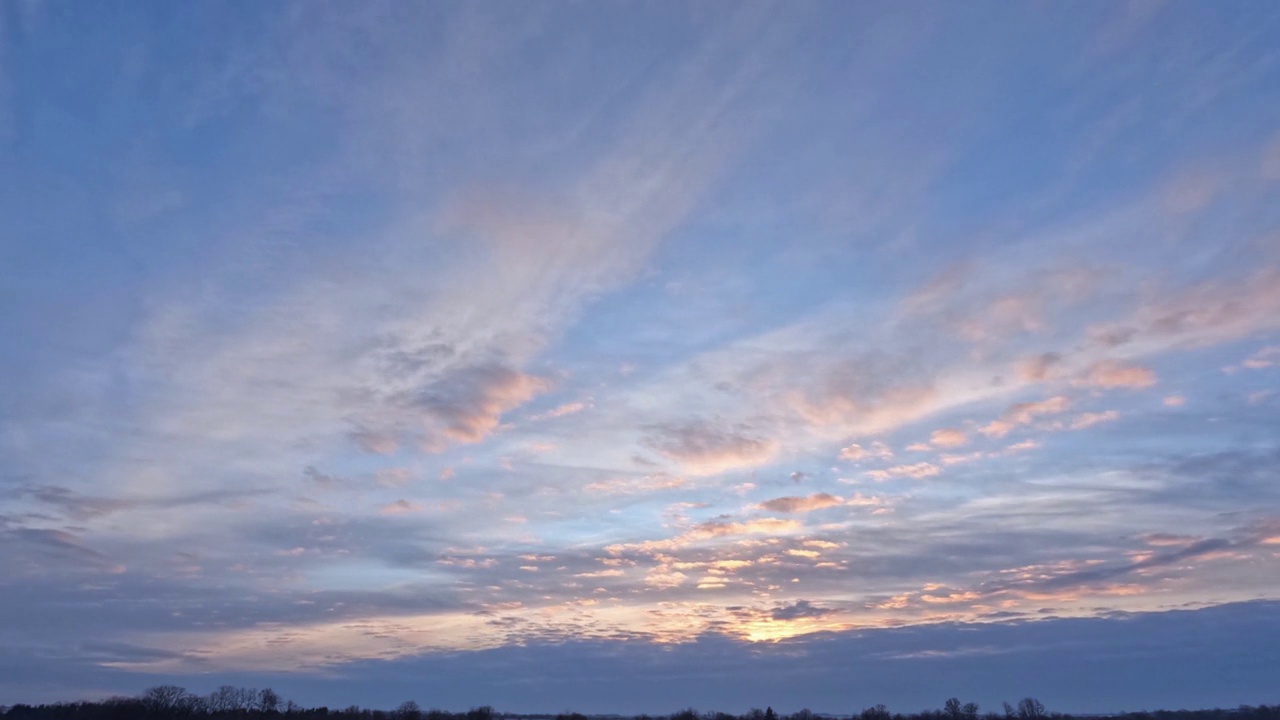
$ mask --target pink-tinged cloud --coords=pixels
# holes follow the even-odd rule
[[[856,461],[867,459],[890,459],[894,456],[892,449],[881,441],[873,441],[868,448],[855,443],[842,449],[839,456],[841,460]]]
[[[710,521],[696,526],[684,536],[698,540],[728,536],[749,535],[771,535],[795,531],[803,529],[803,524],[796,520],[765,517],[739,522],[732,522]]]
[[[537,395],[550,389],[551,383],[547,379],[529,375],[501,364],[491,363],[469,367],[453,372],[407,399],[406,405],[411,409],[420,410],[443,425],[442,434],[429,437],[424,444],[424,449],[435,451],[443,450],[447,440],[468,443],[479,442],[491,434],[499,425],[503,414],[527,402]]]
[[[975,314],[958,320],[955,324],[955,329],[960,336],[972,342],[1004,338],[1018,334],[1038,331],[1044,328],[1043,308],[1045,300],[1037,294],[1010,294],[992,299]]]
[[[1165,407],[1180,407],[1186,404],[1186,398],[1181,395],[1171,395],[1164,398],[1162,402]]]
[[[1115,421],[1121,416],[1116,410],[1108,410],[1103,412],[1094,412],[1084,413],[1073,418],[1068,427],[1072,430],[1079,430],[1088,428],[1100,424]]]
[[[943,465],[947,466],[972,462],[987,456],[987,454],[979,451],[963,454],[942,454],[939,459]]]
[[[1244,360],[1237,366],[1230,366],[1223,369],[1230,374],[1240,369],[1257,370],[1273,367],[1280,361],[1280,346],[1271,346],[1261,349]]]
[[[1003,452],[1006,454],[1010,454],[1027,451],[1039,447],[1040,443],[1035,440],[1028,439],[1017,443],[1012,444],[1005,448]]]
[[[886,480],[896,478],[922,479],[939,475],[942,471],[939,466],[926,462],[900,465],[880,470],[867,471],[865,475],[876,480]]]
[[[683,487],[689,483],[684,478],[665,475],[654,475],[637,478],[627,477],[604,480],[590,483],[582,488],[585,492],[603,495],[643,495]]]
[[[845,500],[827,493],[818,493],[805,497],[782,497],[773,499],[760,503],[759,508],[773,512],[788,513],[805,513],[830,507],[843,505]]]
[[[399,467],[381,469],[375,473],[374,480],[379,487],[387,488],[402,487],[406,485],[412,477],[412,471],[407,468]]]
[[[700,476],[713,475],[732,470],[760,466],[772,460],[779,447],[775,441],[755,436],[749,427],[739,425],[732,428],[719,428],[706,423],[691,423],[683,425],[667,425],[651,428],[649,435],[644,438],[644,444],[666,457],[679,463],[686,473]]]
[[[556,407],[544,413],[532,416],[530,419],[535,421],[551,419],[563,417],[579,413],[591,407],[590,403],[584,402],[571,402]]]
[[[1071,406],[1071,400],[1065,396],[1060,395],[1050,397],[1040,401],[1018,403],[1009,407],[1000,419],[993,421],[987,425],[979,428],[979,432],[989,438],[1001,438],[1017,427],[1028,424],[1041,417],[1063,413]]]
[[[954,428],[947,428],[934,431],[931,435],[930,440],[930,444],[935,447],[944,448],[953,448],[965,445],[968,441],[968,436],[964,431]]]
[[[401,499],[383,506],[379,510],[380,514],[391,516],[422,512],[425,508],[421,504],[404,499]]]
[[[1104,360],[1092,364],[1078,380],[1077,384],[1089,387],[1108,389],[1120,388],[1139,389],[1153,386],[1157,380],[1156,375],[1152,370],[1135,364],[1112,360]]]
[[[1019,403],[1010,407],[1003,418],[1019,424],[1026,424],[1041,416],[1057,414],[1064,412],[1070,407],[1071,402],[1067,397],[1059,395],[1040,401]]]
[[[1047,352],[1023,360],[1018,363],[1017,370],[1018,374],[1025,382],[1040,382],[1049,378],[1053,367],[1061,361],[1062,357],[1059,353]]]
[[[1241,338],[1264,331],[1280,328],[1280,271],[1273,267],[1267,267],[1248,276],[1205,282],[1166,296],[1153,299],[1138,311],[1132,323],[1113,330],[1124,333],[1123,342],[1142,343],[1151,348],[1169,347],[1175,344],[1190,347],[1201,347]]]

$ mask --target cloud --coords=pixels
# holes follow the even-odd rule
[[[1121,10],[1088,10],[1065,28],[1032,14],[956,23],[952,12],[742,5],[694,12],[537,4],[508,12],[473,6],[387,14],[372,6],[332,5],[239,18],[223,52],[145,67],[142,96],[129,58],[65,54],[69,83],[30,82],[7,91],[15,107],[74,104],[72,85],[171,110],[186,127],[155,126],[155,137],[211,137],[219,171],[187,167],[142,140],[55,167],[9,166],[8,231],[95,239],[70,254],[34,242],[15,267],[29,281],[0,287],[6,342],[0,350],[0,628],[0,694],[43,693],[46,686],[138,690],[141,677],[291,669],[282,680],[345,703],[421,691],[458,705],[500,665],[535,679],[493,689],[517,708],[557,707],[567,682],[603,711],[681,694],[745,702],[728,677],[773,703],[848,696],[848,670],[908,705],[934,693],[915,671],[929,663],[1022,693],[1051,667],[1091,671],[1127,639],[1176,638],[1198,623],[963,625],[963,621],[1096,614],[1274,595],[1275,529],[1242,532],[1275,504],[1274,401],[1244,406],[1274,355],[1246,355],[1280,325],[1274,230],[1249,131],[1220,133],[1213,115],[1265,98],[1257,48],[1232,31],[1258,24],[1245,12],[1220,27],[1183,8],[1161,10],[1158,36],[1194,35],[1195,53],[1152,52]],[[1007,113],[1004,78],[1044,64],[1035,47],[1073,56],[1071,112]],[[1052,183],[981,162],[1015,117],[1021,133],[1052,130]],[[1210,414],[1151,412],[1152,399],[1121,392],[1103,407],[1082,407],[1088,391],[1133,387],[1167,366]],[[126,46],[144,65],[157,54],[147,26],[106,15],[85,23],[89,47]],[[1018,432],[1099,426],[1124,414],[1124,432],[1103,435],[1081,465],[1077,436],[991,465],[975,461],[1038,447]],[[1231,546],[1058,588],[1037,581],[1134,564],[1220,536]],[[1118,23],[1128,75],[1076,49]],[[1139,697],[1131,672],[1098,673],[1087,702]],[[1098,658],[1064,659],[1042,651],[1097,626]],[[851,104],[813,94],[814,70],[855,79]],[[841,473],[863,481],[936,477],[948,481],[888,483],[875,495],[835,493]],[[1170,660],[1161,687],[1222,681],[1188,654],[1198,678]],[[118,213],[121,179],[160,198],[142,213]],[[1190,436],[1214,461],[1167,460]],[[401,489],[455,469],[425,497]],[[0,47],[1,64],[49,38]],[[941,61],[949,82],[904,87],[903,78],[935,77]],[[1242,703],[1239,686],[1219,682],[1212,697]],[[970,454],[974,433],[1008,439]],[[870,629],[883,622],[918,626],[884,636]],[[1140,544],[1161,531],[1191,541]],[[895,466],[894,449],[926,450]],[[40,74],[39,52],[17,62]],[[99,233],[102,216],[125,224]]]
[[[378,511],[384,515],[402,515],[422,512],[425,508],[422,504],[404,499],[401,499],[382,506]]]
[[[642,441],[646,446],[679,463],[684,471],[696,475],[714,475],[733,470],[760,466],[772,460],[779,448],[776,442],[755,435],[749,425],[742,425],[726,428],[703,422],[693,422],[679,425],[663,425],[651,427]]]
[[[350,436],[353,442],[364,451],[369,453],[385,455],[393,454],[398,449],[399,443],[394,437],[365,430],[352,432]]]
[[[805,513],[841,505],[846,502],[842,499],[827,493],[818,493],[805,497],[781,497],[762,502],[759,506],[762,509],[774,512],[789,513]]]
[[[1012,444],[1006,447],[1003,452],[1008,453],[1015,453],[1033,449],[1040,446],[1040,442],[1029,439]]]
[[[1090,387],[1108,389],[1118,388],[1139,389],[1153,386],[1157,380],[1155,373],[1149,369],[1135,364],[1111,360],[1103,360],[1092,364],[1078,380],[1078,384]]]
[[[1079,430],[1088,428],[1103,423],[1115,421],[1119,418],[1119,413],[1114,410],[1106,410],[1108,411],[1084,413],[1073,418],[1068,426],[1072,430]]]
[[[1256,370],[1272,367],[1280,360],[1280,346],[1268,346],[1257,351],[1237,365],[1228,366],[1223,370],[1228,373],[1234,373],[1241,369]]]
[[[1116,326],[1095,328],[1095,331],[1109,330],[1122,333],[1125,345],[1150,352],[1176,347],[1202,347],[1238,339],[1280,327],[1280,275],[1280,268],[1265,266],[1232,278],[1216,278],[1151,296],[1137,309],[1131,322]]]
[[[931,435],[930,442],[934,447],[947,448],[953,448],[965,445],[968,441],[968,435],[963,431],[956,428],[948,428],[934,431]]]
[[[592,482],[583,487],[583,492],[605,495],[642,495],[680,488],[688,484],[687,480],[679,477],[664,475],[654,475],[638,478],[615,478]]]
[[[405,402],[414,409],[420,409],[444,423],[446,435],[453,440],[470,443],[479,442],[496,429],[503,414],[527,402],[537,395],[550,389],[550,382],[544,378],[528,375],[498,363],[487,363],[461,369],[417,392]]]
[[[399,467],[394,467],[390,468],[384,468],[377,471],[374,476],[375,484],[380,487],[387,488],[404,487],[413,477],[413,472],[409,468]]]
[[[579,413],[591,407],[591,403],[580,401],[562,404],[546,412],[532,416],[530,419],[535,421],[565,417],[571,415]]]
[[[1057,395],[1041,401],[1017,403],[1011,406],[1002,417],[1006,420],[1020,425],[1027,424],[1040,417],[1065,412],[1069,407],[1071,403],[1067,396]]]
[[[1041,401],[1016,403],[1008,408],[1001,418],[979,428],[979,432],[990,438],[1002,438],[1015,428],[1019,426],[1028,424],[1041,417],[1065,412],[1071,405],[1070,399],[1062,395],[1056,395]]]
[[[876,480],[885,480],[893,478],[904,478],[921,479],[940,475],[942,471],[940,467],[928,462],[918,462],[920,463],[898,465],[881,470],[866,471],[865,475]]]
[[[836,612],[835,610],[814,605],[809,600],[799,600],[790,604],[777,606],[770,613],[771,620],[780,621],[787,621],[805,618],[817,618],[826,616]]]
[[[867,449],[856,443],[850,445],[842,449],[839,455],[840,459],[852,461],[858,461],[866,459],[893,459],[893,452],[890,447],[881,441],[873,441]]]
[[[947,466],[972,462],[989,456],[989,454],[979,451],[962,454],[942,454],[939,459],[942,463]]]
[[[644,553],[666,552],[708,540],[729,537],[759,535],[783,535],[796,532],[804,528],[803,524],[797,520],[766,517],[737,522],[718,520],[709,521],[698,524],[675,537],[662,540],[653,540],[634,543],[618,543],[606,547],[605,551],[613,555],[617,555],[632,551]]]
[[[1018,373],[1027,382],[1039,382],[1048,379],[1051,371],[1054,366],[1061,362],[1062,354],[1051,352],[1045,352],[1021,361],[1018,366]]]

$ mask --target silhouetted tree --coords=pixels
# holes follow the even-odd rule
[[[152,688],[136,698],[117,697],[99,702],[58,703],[34,706],[22,704],[0,709],[0,720],[267,720],[278,711],[279,698],[271,703],[269,690],[259,691],[223,686],[206,696],[192,694],[177,686],[167,685]],[[1004,716],[993,712],[979,717],[977,704],[948,701],[943,709],[913,714],[891,713],[882,704],[866,709],[845,720],[1280,720],[1280,705],[1241,706],[1231,709],[1160,711],[1077,718],[1063,714],[1047,712],[1040,702],[1028,696],[1015,707],[1004,702]],[[326,707],[307,709],[287,701],[284,706],[291,717],[287,720],[503,720],[501,716],[488,705],[457,714],[433,709],[423,714],[416,703],[408,702],[393,711],[366,709],[353,705],[343,710],[331,710]],[[690,708],[668,716],[673,720],[780,720],[772,708],[762,711],[754,709],[741,718],[721,712],[700,713]],[[820,720],[812,713],[804,710],[786,719]],[[581,714],[565,712],[556,720],[590,720]],[[541,720],[535,716],[505,716],[505,720]],[[654,720],[647,717],[639,717],[632,720]]]
[[[1019,702],[1018,709],[1018,717],[1022,720],[1039,720],[1046,717],[1047,713],[1045,707],[1039,700],[1030,697],[1026,697]]]
[[[184,688],[172,685],[163,685],[150,688],[144,693],[143,704],[147,711],[158,714],[179,715],[184,708],[184,701],[188,694]]]
[[[269,688],[264,688],[258,693],[256,705],[259,712],[266,713],[275,713],[280,703],[280,699],[279,695]]]
[[[891,720],[891,715],[887,707],[881,703],[874,706],[863,709],[859,715],[859,720]]]

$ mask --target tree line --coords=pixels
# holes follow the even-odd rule
[[[354,705],[339,709],[324,707],[303,707],[269,689],[241,688],[225,685],[204,696],[170,684],[150,688],[138,697],[115,697],[95,702],[72,702],[35,705],[17,704],[10,707],[0,706],[0,716],[7,720],[193,720],[197,718],[232,720],[544,720],[553,716],[501,713],[486,705],[460,713],[433,709],[424,710],[414,701],[406,701],[393,710],[368,709]],[[950,697],[940,709],[905,714],[892,712],[884,705],[876,705],[845,716],[815,713],[806,709],[790,714],[778,714],[771,708],[753,709],[742,715],[686,709],[664,716],[635,715],[633,720],[1280,720],[1280,705],[1240,706],[1232,709],[1144,711],[1079,717],[1047,710],[1039,700],[1027,696],[1015,705],[1005,702],[998,711],[982,713],[978,704]],[[586,714],[567,712],[554,716],[555,720],[590,720]]]

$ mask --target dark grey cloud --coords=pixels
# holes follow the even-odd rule
[[[769,616],[776,620],[793,620],[801,618],[809,618],[826,616],[836,611],[833,609],[816,606],[807,600],[799,600],[792,604],[779,606],[773,609]]]

